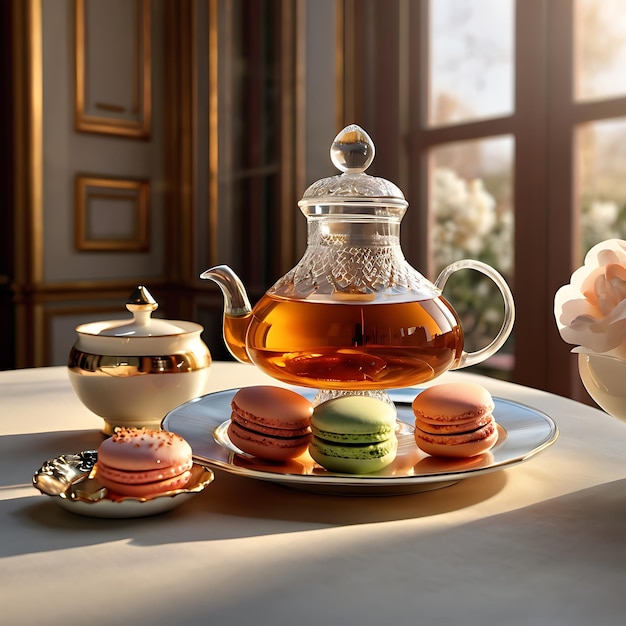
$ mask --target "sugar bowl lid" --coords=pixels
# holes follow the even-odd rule
[[[357,213],[370,214],[378,216],[385,215],[402,217],[408,204],[402,191],[393,183],[383,178],[368,175],[364,172],[372,164],[375,154],[375,146],[368,134],[358,125],[352,124],[347,126],[336,136],[331,145],[330,152],[331,162],[343,173],[331,177],[320,179],[308,187],[298,204],[305,215],[326,214]]]
[[[126,302],[126,307],[133,315],[132,319],[92,323],[81,327],[77,330],[90,334],[107,337],[121,337],[125,338],[138,337],[151,337],[176,335],[189,332],[189,323],[166,320],[152,317],[152,312],[158,308],[158,304],[145,286],[138,286],[133,292]]]

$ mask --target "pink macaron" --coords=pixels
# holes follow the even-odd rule
[[[412,403],[412,408],[415,415],[415,439],[419,448],[428,454],[435,456],[454,457],[472,457],[488,451],[496,444],[498,437],[498,428],[493,416],[494,404],[492,396],[483,386],[476,383],[448,383],[432,386],[419,393]]]
[[[275,461],[284,461],[295,458],[307,450],[311,435],[310,423],[313,410],[312,403],[302,395],[285,388],[270,386],[252,386],[241,388],[234,396],[231,403],[232,412],[228,432],[231,442],[242,451],[259,458]]]
[[[142,498],[150,497],[183,488],[189,481],[193,464],[191,447],[181,436],[170,432],[147,429],[127,428],[117,428],[112,437],[103,441],[99,448],[96,469],[96,479],[111,492],[118,495]]]

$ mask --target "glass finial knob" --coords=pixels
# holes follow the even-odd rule
[[[359,173],[365,171],[373,161],[375,154],[375,147],[373,141],[365,131],[359,126],[355,124],[351,124],[343,129],[335,138],[331,146],[330,153],[331,159],[336,168],[343,172],[354,173]]]

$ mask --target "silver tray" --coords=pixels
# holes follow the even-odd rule
[[[231,412],[230,403],[238,388],[209,394],[192,400],[170,411],[163,420],[162,427],[166,430],[179,434],[190,443],[196,463],[217,468],[236,475],[275,483],[302,490],[326,493],[357,495],[398,495],[426,491],[451,485],[461,480],[510,467],[526,461],[554,443],[558,437],[558,429],[553,419],[539,410],[505,399],[495,398],[494,416],[499,426],[499,437],[495,446],[487,453],[468,459],[445,459],[428,456],[417,448],[413,435],[413,415],[410,404],[421,389],[407,388],[388,392],[398,411],[398,453],[394,463],[380,472],[364,475],[339,474],[328,471],[316,464],[307,453],[288,463],[273,463],[254,458],[242,453],[229,441],[226,431]],[[312,400],[316,390],[290,387]]]

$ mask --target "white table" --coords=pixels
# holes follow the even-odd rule
[[[151,518],[120,520],[94,519],[71,514],[31,487],[32,474],[46,459],[99,446],[102,421],[82,406],[72,391],[64,367],[0,372],[0,623],[15,626],[21,624],[221,624],[316,625],[508,625],[623,625],[626,613],[626,426],[600,411],[554,395],[466,373],[449,373],[437,381],[475,379],[495,394],[539,409],[554,417],[562,433],[555,445],[523,464],[426,493],[388,497],[352,497],[307,493],[218,471],[214,483],[201,494],[171,512]],[[207,392],[272,381],[250,366],[215,362]]]

